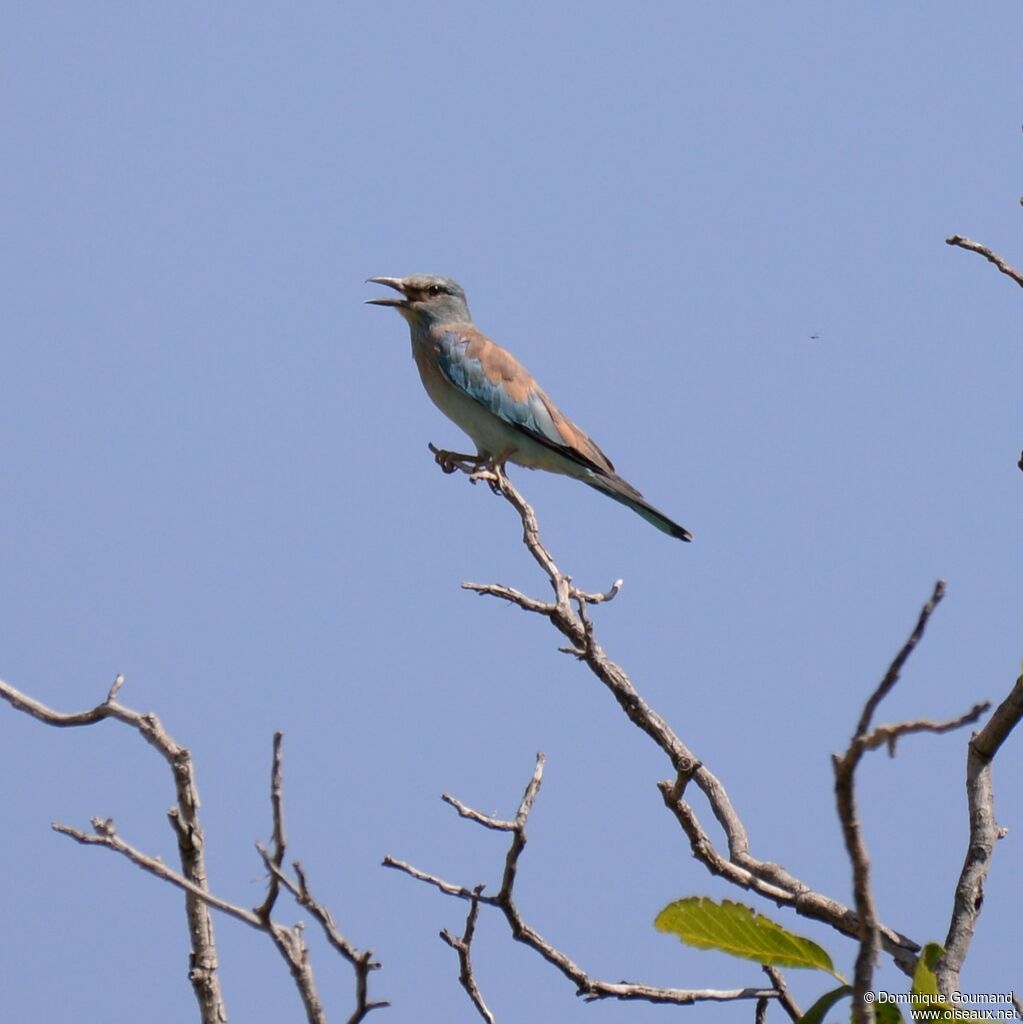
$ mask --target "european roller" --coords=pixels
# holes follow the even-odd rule
[[[437,460],[449,473],[457,463],[503,470],[505,462],[566,475],[581,481],[626,506],[660,530],[683,541],[691,541],[691,533],[648,503],[642,494],[617,474],[611,461],[590,437],[563,415],[523,365],[513,355],[488,338],[473,325],[463,288],[451,278],[431,275],[414,275],[402,278],[376,277],[368,281],[392,288],[402,296],[371,299],[368,303],[394,308],[409,323],[413,355],[425,389],[435,405],[470,437],[477,447],[476,457],[440,452]]]

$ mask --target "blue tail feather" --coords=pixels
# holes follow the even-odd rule
[[[643,496],[620,477],[616,476],[594,474],[591,476],[582,478],[588,485],[629,508],[658,529],[671,536],[687,542],[692,540],[692,533],[649,504]]]

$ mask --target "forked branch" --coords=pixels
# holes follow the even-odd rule
[[[894,755],[896,741],[903,735],[920,732],[942,733],[975,721],[991,706],[987,702],[975,705],[970,711],[953,720],[942,722],[919,720],[870,728],[877,708],[898,682],[904,665],[923,636],[931,616],[945,594],[944,582],[939,580],[921,611],[914,629],[893,660],[883,678],[866,702],[845,754],[833,756],[837,810],[845,843],[852,867],[854,896],[860,927],[859,941],[853,980],[853,1021],[871,1024],[875,1018],[874,1006],[864,998],[872,989],[874,971],[880,946],[880,929],[870,876],[869,857],[855,798],[855,773],[864,752],[885,745]]]
[[[470,951],[478,909],[481,905],[495,907],[503,913],[514,938],[531,948],[575,984],[577,994],[587,1001],[607,999],[628,1000],[680,1005],[711,1001],[757,1000],[782,998],[778,988],[746,988],[726,990],[692,990],[656,987],[632,982],[606,982],[592,977],[566,954],[549,942],[526,922],[514,900],[514,889],[519,861],[527,843],[526,824],[542,783],[545,758],[541,752],[537,757],[532,778],[527,785],[514,820],[497,819],[470,808],[446,794],[443,799],[458,810],[461,817],[489,829],[511,833],[499,890],[495,895],[486,895],[483,883],[470,888],[422,871],[404,861],[388,856],[384,858],[383,865],[395,869],[436,888],[447,895],[469,902],[470,908],[465,931],[458,941],[446,931],[440,935],[459,955],[460,980],[481,1017],[487,1021],[493,1021],[472,970]]]
[[[583,662],[608,689],[626,716],[656,744],[670,762],[674,777],[658,784],[663,800],[687,836],[693,856],[712,873],[810,919],[821,921],[858,941],[862,926],[855,910],[815,890],[777,864],[752,856],[748,834],[721,781],[689,748],[661,716],[647,704],[621,666],[610,659],[597,640],[587,607],[613,598],[622,589],[620,579],[604,594],[591,594],[575,587],[569,575],[562,573],[541,540],[535,513],[503,471],[472,470],[470,480],[485,482],[515,508],[523,527],[523,543],[545,574],[553,592],[553,600],[540,600],[500,584],[464,583],[464,587],[482,595],[495,596],[548,619],[569,642],[563,649]],[[878,922],[881,945],[905,974],[912,975],[920,946],[914,940]],[[686,794],[691,784],[701,791],[725,837],[727,853],[721,852],[700,821]],[[461,886],[453,894],[468,898]]]
[[[261,905],[251,910],[218,897],[209,890],[203,855],[205,842],[198,815],[199,799],[191,753],[168,734],[155,714],[136,712],[116,700],[124,681],[119,675],[104,701],[90,710],[67,714],[56,711],[0,681],[0,696],[16,709],[52,726],[67,727],[90,725],[111,718],[133,727],[171,766],[178,802],[167,814],[177,838],[182,871],[171,869],[163,860],[140,851],[118,835],[113,819],[92,818],[92,833],[54,822],[54,830],[84,845],[102,846],[123,856],[143,870],[185,892],[191,943],[189,976],[198,1001],[203,1024],[222,1024],[228,1017],[220,991],[216,952],[209,910],[214,909],[267,934],[288,965],[311,1024],[325,1024],[326,1016],[317,991],[302,926],[288,927],[275,922],[271,915],[283,887],[316,918],[331,945],[352,965],[356,978],[356,1004],[348,1024],[358,1024],[372,1010],[389,1004],[368,999],[368,974],[379,967],[369,951],[357,951],[336,929],[329,911],[313,899],[300,864],[294,863],[297,882],[285,875],[281,867],[286,846],[283,805],[281,733],[275,734],[271,783],[273,853],[258,847],[268,872],[268,894]]]

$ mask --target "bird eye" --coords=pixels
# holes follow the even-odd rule
[[[436,285],[431,285],[428,289],[428,294],[431,296],[436,296],[442,294],[444,290],[442,286],[434,284]]]

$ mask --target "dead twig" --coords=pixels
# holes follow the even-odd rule
[[[206,897],[209,893],[204,853],[205,839],[198,812],[200,803],[191,753],[168,734],[155,714],[138,712],[119,703],[117,699],[125,678],[118,674],[103,702],[83,712],[59,713],[0,680],[0,696],[16,709],[48,725],[62,728],[92,725],[109,718],[119,721],[133,729],[160,754],[171,770],[176,796],[175,806],[168,811],[168,819],[176,834],[184,890],[190,945],[188,973],[203,1024],[220,1024],[228,1017],[219,982],[218,961],[211,918]]]
[[[0,695],[15,708],[47,724],[62,727],[84,726],[112,717],[136,729],[172,767],[178,801],[167,814],[177,837],[182,870],[174,871],[160,858],[145,854],[118,836],[113,819],[92,818],[92,833],[54,822],[53,829],[83,845],[102,846],[123,856],[144,871],[184,891],[192,946],[190,976],[199,1004],[203,1024],[220,1024],[227,1019],[216,972],[217,960],[209,911],[210,907],[267,934],[288,965],[311,1024],[325,1024],[326,1018],[316,987],[301,924],[288,928],[271,919],[282,886],[320,922],[332,946],[353,965],[356,977],[356,1005],[348,1024],[358,1024],[372,1010],[389,1004],[368,999],[367,974],[379,967],[369,951],[358,952],[337,930],[328,910],[312,899],[302,867],[295,862],[297,884],[282,873],[281,866],[287,844],[284,823],[282,768],[282,734],[274,735],[271,781],[272,853],[257,844],[269,874],[267,894],[262,904],[251,910],[218,897],[209,890],[203,857],[204,839],[197,815],[199,800],[191,754],[166,732],[156,715],[135,711],[115,701],[125,679],[118,675],[104,702],[89,710],[67,714],[53,710],[0,681]]]
[[[466,900],[471,904],[466,933],[461,940],[455,940],[449,933],[441,932],[442,939],[459,952],[462,983],[477,1009],[489,1021],[489,1010],[473,994],[480,995],[468,965],[468,949],[476,919],[475,913],[479,906],[493,906],[502,912],[515,939],[530,947],[575,984],[577,994],[587,1001],[606,999],[632,1000],[681,1005],[699,1002],[780,998],[778,989],[691,990],[662,988],[630,982],[609,983],[590,976],[566,954],[551,944],[525,921],[514,900],[514,888],[519,861],[527,843],[526,824],[542,783],[545,756],[538,753],[533,774],[525,790],[514,820],[510,823],[482,814],[445,795],[445,801],[455,807],[462,817],[484,827],[512,832],[512,839],[506,854],[500,889],[496,895],[486,895],[483,884],[471,888],[449,882],[390,856],[384,858],[383,865],[400,871],[417,880],[433,886],[447,895]],[[459,941],[465,945],[464,952],[459,945]],[[472,979],[472,988],[465,977]]]
[[[885,675],[866,702],[846,752],[833,758],[837,810],[847,851],[852,865],[854,897],[860,925],[858,954],[855,963],[853,985],[853,1022],[873,1022],[876,1008],[863,997],[873,988],[873,975],[881,942],[881,934],[871,882],[869,857],[858,813],[855,792],[855,772],[865,752],[886,745],[893,755],[896,743],[902,735],[920,732],[943,733],[976,721],[990,706],[988,702],[977,704],[967,713],[949,721],[916,720],[871,728],[872,720],[880,703],[893,689],[907,660],[923,636],[930,619],[945,593],[944,582],[939,580],[921,611],[914,629],[891,663]]]
[[[467,916],[465,928],[461,937],[457,938],[445,929],[440,932],[441,938],[457,952],[460,966],[459,980],[481,1017],[489,1024],[495,1024],[494,1018],[483,998],[474,975],[471,958],[471,947],[479,912],[479,895],[484,887],[480,885],[473,889],[476,897],[471,900],[470,909]]]
[[[946,240],[946,244],[962,248],[980,255],[996,266],[998,270],[1009,277],[1023,288],[1023,274],[1018,271],[1010,265],[1001,257],[986,246],[959,235],[951,235]]]

